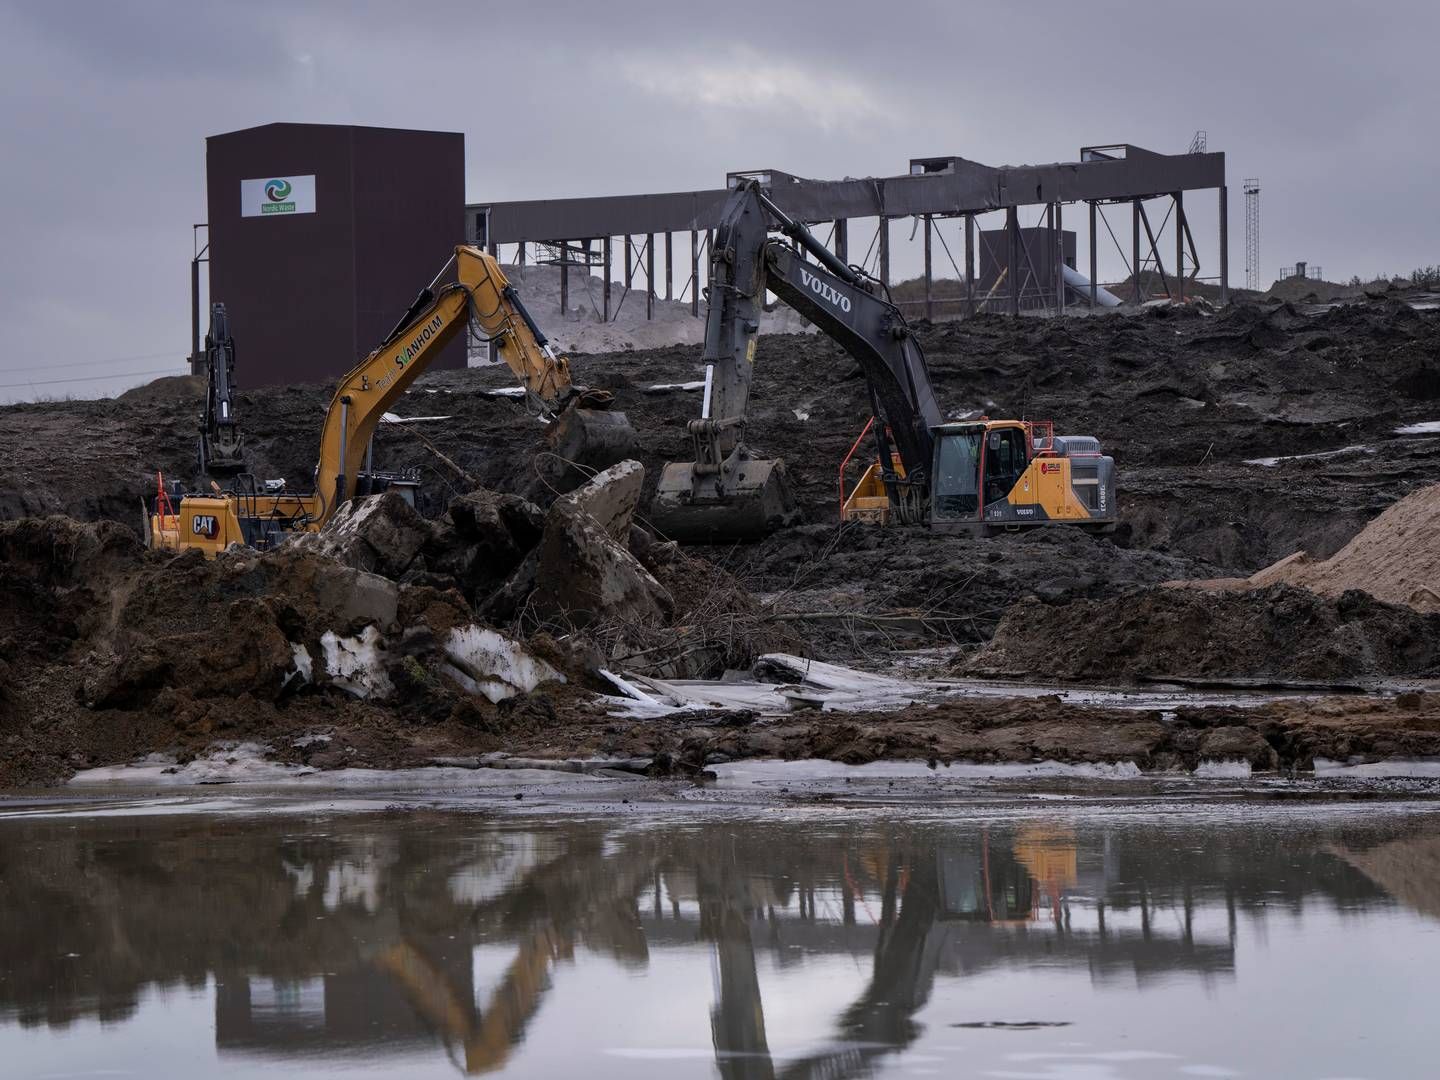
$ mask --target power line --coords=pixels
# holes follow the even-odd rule
[[[99,364],[124,363],[137,361],[158,359],[173,356],[174,350],[151,354],[140,354],[108,358],[104,360],[96,360],[78,361],[59,364],[45,364],[43,370],[74,368]],[[13,368],[0,368],[0,375],[20,373],[36,369],[33,367],[17,367]]]
[[[178,375],[183,373],[170,368],[147,371],[76,377],[63,379],[41,380],[7,384],[0,384],[0,389],[23,388],[31,388],[40,386],[86,382],[108,379],[131,378],[153,375]]]

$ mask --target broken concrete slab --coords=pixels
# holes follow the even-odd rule
[[[353,568],[396,578],[403,574],[431,537],[432,528],[407,501],[396,492],[386,492],[381,495],[350,501],[341,506],[321,532],[301,534],[289,540],[286,546],[295,550],[310,552],[334,559]]]
[[[636,460],[624,460],[598,473],[585,484],[557,501],[572,504],[595,518],[610,537],[623,544],[627,544],[644,481],[644,467]]]

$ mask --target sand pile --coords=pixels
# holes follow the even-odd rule
[[[1349,590],[1360,590],[1389,603],[1409,606],[1423,612],[1440,612],[1440,484],[1415,491],[1387,509],[1333,556],[1319,561],[1300,551],[1246,578],[1197,583],[1212,588],[1262,588],[1281,583],[1302,587],[1327,597],[1337,597]]]

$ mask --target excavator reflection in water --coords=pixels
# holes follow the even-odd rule
[[[197,817],[138,828],[127,819],[14,823],[0,838],[7,888],[0,890],[0,950],[9,964],[0,985],[0,1019],[61,1026],[93,1014],[117,1023],[157,1007],[150,987],[213,984],[216,1048],[222,1057],[421,1061],[442,1043],[459,1073],[485,1075],[514,1064],[521,1044],[563,1037],[609,1040],[609,1026],[654,1008],[695,1019],[638,1034],[642,1046],[693,1053],[702,1039],[722,1077],[836,1077],[871,1073],[940,1021],[925,1012],[938,983],[1041,968],[1131,990],[1153,978],[1227,979],[1233,972],[1236,911],[1263,913],[1319,893],[1358,908],[1387,896],[1335,856],[1263,836],[1198,830],[1184,845],[1196,854],[1176,863],[1173,836],[1159,843],[1116,830],[855,826],[818,831],[789,822],[622,828],[599,820],[510,827],[457,825],[454,816],[411,811],[402,817],[343,821],[303,836],[281,835],[272,820],[218,827]],[[949,1013],[945,1021],[1014,1020],[1018,1017]],[[42,866],[20,857],[39,845],[48,852]],[[56,978],[53,958],[69,955],[65,979]],[[22,900],[39,893],[55,899],[42,906]]]
[[[938,844],[929,836],[865,843],[845,852],[840,866],[777,864],[764,874],[752,859],[725,858],[686,844],[654,847],[617,862],[596,851],[576,859],[577,852],[538,868],[502,898],[501,920],[520,940],[513,960],[481,1009],[416,942],[401,941],[377,952],[370,962],[400,986],[411,1007],[445,1041],[457,1065],[469,1076],[501,1069],[540,1009],[557,967],[572,960],[582,939],[633,965],[645,965],[651,946],[700,940],[711,945],[716,984],[710,1019],[717,1071],[727,1080],[793,1080],[868,1076],[879,1059],[897,1053],[918,1039],[922,1029],[914,1017],[928,1002],[937,973],[1020,962],[1030,954],[1067,958],[1098,971],[1133,958],[1140,944],[1120,933],[1107,943],[1102,910],[1099,938],[1072,934],[1066,897],[1081,880],[1075,835],[1067,829],[1028,828],[1004,842],[982,832],[977,845]],[[789,953],[852,951],[869,943],[872,959],[869,983],[836,1020],[833,1037],[818,1049],[778,1066],[769,1047],[757,954],[772,946]],[[1226,946],[1196,946],[1193,940],[1173,950],[1172,964],[1227,971],[1232,959]],[[818,916],[817,905],[839,903],[839,922]]]

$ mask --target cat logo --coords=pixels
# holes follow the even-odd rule
[[[195,515],[192,519],[192,531],[195,535],[213,539],[218,535],[220,530],[218,517],[214,515]]]

